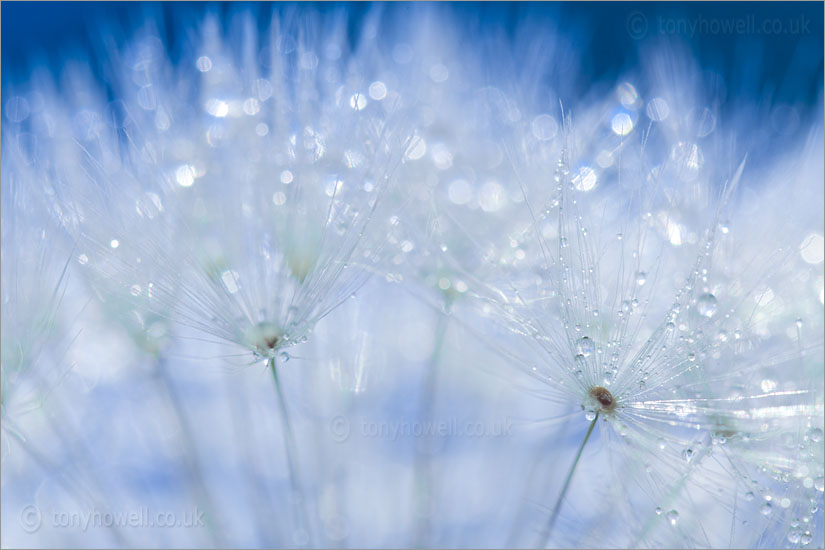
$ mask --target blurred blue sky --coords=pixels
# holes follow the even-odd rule
[[[637,49],[655,40],[680,40],[688,44],[701,66],[722,76],[730,96],[769,97],[776,102],[813,106],[820,97],[823,81],[823,2],[679,2],[491,3],[459,3],[449,6],[461,21],[476,20],[479,25],[512,35],[521,22],[529,20],[551,20],[560,28],[576,37],[582,62],[577,81],[570,86],[575,93],[584,93],[593,82],[614,80],[619,74],[638,64]],[[100,34],[102,23],[115,23],[127,32],[141,23],[147,10],[162,14],[167,22],[167,39],[172,50],[180,47],[180,35],[168,29],[179,28],[208,9],[229,12],[240,8],[258,10],[262,15],[272,7],[268,4],[177,2],[3,2],[2,7],[2,57],[4,85],[25,75],[29,67],[46,59],[54,66],[59,59],[77,48],[86,49]],[[371,5],[367,3],[343,4],[351,15],[351,35],[357,35],[359,23]],[[402,11],[411,8],[406,2],[384,5],[385,10]],[[339,3],[314,4],[315,9],[323,10],[340,7]]]

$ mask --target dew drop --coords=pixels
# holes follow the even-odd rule
[[[195,171],[192,166],[188,165],[181,165],[176,169],[175,174],[175,178],[178,184],[182,187],[190,187],[194,184],[195,178]]]
[[[285,363],[289,361],[290,357],[290,356],[286,351],[282,351],[281,353],[280,351],[279,357],[282,363]]]
[[[588,409],[585,413],[585,417],[587,421],[592,421],[596,418],[596,414],[595,411],[589,410]]]
[[[207,56],[200,56],[196,62],[196,66],[200,72],[207,72],[211,70],[213,66],[212,60]]]
[[[28,103],[25,98],[17,96],[7,102],[6,107],[6,117],[12,122],[18,123],[24,121],[30,115],[30,108]]]
[[[774,391],[777,387],[777,382],[772,379],[766,378],[761,381],[760,387],[764,393],[768,393]]]
[[[620,136],[628,135],[633,129],[633,120],[630,115],[624,112],[620,112],[611,119],[611,128],[614,133]]]
[[[687,448],[683,450],[682,455],[683,459],[687,462],[691,462],[695,455],[695,451],[691,448]]]
[[[84,254],[80,254],[78,257],[78,263],[81,265],[86,265],[88,262],[88,256]]]
[[[812,535],[809,531],[805,531],[800,537],[800,541],[803,545],[807,545],[811,543],[812,539]]]
[[[760,513],[765,516],[771,515],[772,511],[772,505],[768,502],[766,502],[760,509]]]
[[[823,492],[825,489],[825,477],[821,476],[818,476],[814,481],[814,486],[818,491]]]
[[[588,337],[584,336],[577,341],[577,349],[578,353],[584,357],[589,357],[595,350],[595,346],[592,340]]]
[[[794,544],[798,543],[800,541],[800,537],[801,535],[800,531],[796,529],[792,529],[788,534],[787,537],[788,541]]]
[[[371,98],[379,101],[384,99],[387,95],[387,88],[385,84],[381,81],[375,81],[370,84],[368,91]]]
[[[823,430],[818,428],[812,428],[809,432],[808,434],[810,439],[814,442],[818,442],[822,441],[823,437]]]
[[[636,284],[639,286],[643,286],[646,282],[646,273],[644,272],[637,272],[636,275]]]
[[[355,110],[359,111],[364,109],[367,105],[368,102],[365,95],[358,93],[354,93],[350,98],[350,107]]]
[[[696,308],[698,313],[703,316],[709,318],[713,317],[717,310],[717,299],[713,294],[707,293],[700,296],[697,302]]]
[[[226,270],[221,275],[221,280],[225,288],[230,294],[234,294],[238,292],[240,288],[239,284],[239,277],[238,273],[233,270]]]
[[[541,114],[533,119],[531,126],[533,136],[540,141],[549,141],[558,133],[558,123],[551,115],[545,114]]]
[[[678,511],[674,510],[670,510],[666,515],[666,517],[670,524],[675,526],[678,522],[679,518],[679,514]]]
[[[746,501],[753,501],[755,497],[754,493],[751,491],[749,491],[745,493],[744,497]]]
[[[662,514],[662,510],[661,507],[656,507],[655,512],[657,515],[661,515]]]

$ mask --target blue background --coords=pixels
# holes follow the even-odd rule
[[[727,88],[727,97],[769,97],[772,102],[795,104],[799,107],[815,106],[821,97],[823,79],[823,2],[688,2],[498,3],[439,4],[439,8],[454,11],[457,21],[467,21],[467,28],[477,28],[471,39],[484,40],[485,30],[495,30],[513,39],[520,22],[545,20],[575,39],[577,51],[583,61],[570,88],[570,93],[583,94],[594,82],[613,81],[624,71],[639,64],[638,50],[650,41],[662,38],[661,19],[692,21],[751,17],[758,27],[767,19],[806,20],[806,32],[771,34],[756,33],[710,32],[672,36],[687,42],[701,68],[719,73]],[[91,57],[93,68],[99,68],[92,46],[104,25],[116,24],[126,36],[142,22],[147,13],[164,16],[167,43],[173,55],[182,48],[181,37],[173,30],[182,28],[208,9],[226,13],[243,9],[258,11],[263,26],[269,19],[265,16],[273,6],[265,3],[137,2],[3,2],[2,7],[2,77],[4,86],[25,76],[32,65],[46,63],[56,67],[65,55],[84,52]],[[357,37],[359,24],[370,7],[368,3],[320,3],[311,6],[320,11],[345,7],[350,15],[350,34]],[[635,40],[628,23],[633,14],[641,14],[646,23],[644,37]],[[407,2],[384,5],[385,10],[396,13],[413,8]],[[278,4],[275,9],[282,9],[289,4]]]

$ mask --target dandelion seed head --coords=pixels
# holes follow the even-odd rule
[[[526,350],[511,349],[538,379],[548,400],[581,404],[588,421],[603,413],[612,458],[643,463],[638,469],[639,481],[655,478],[659,485],[689,478],[679,502],[679,526],[697,524],[686,495],[698,490],[713,491],[713,506],[727,507],[738,483],[730,471],[748,472],[764,493],[775,484],[797,491],[813,491],[814,478],[806,485],[798,467],[811,464],[807,458],[782,451],[775,444],[780,439],[785,450],[799,448],[799,427],[820,407],[800,394],[787,394],[779,381],[787,378],[781,366],[750,365],[740,344],[744,338],[772,338],[750,324],[762,325],[775,311],[759,313],[779,298],[771,278],[739,278],[740,287],[724,272],[736,264],[724,239],[743,238],[735,223],[726,219],[727,232],[718,229],[718,219],[711,215],[699,223],[684,197],[706,184],[706,171],[715,168],[704,145],[688,135],[709,137],[719,132],[713,112],[692,111],[684,118],[691,131],[660,149],[662,162],[649,174],[652,182],[669,173],[661,201],[650,197],[631,207],[640,213],[638,226],[624,222],[620,206],[611,217],[609,201],[618,199],[612,194],[608,163],[582,155],[570,159],[566,150],[556,159],[519,158],[516,162],[520,180],[536,165],[535,180],[545,182],[540,173],[554,173],[545,212],[527,195],[532,223],[523,232],[539,241],[534,247],[535,270],[543,274],[535,287],[510,275],[509,284],[517,290],[508,293],[499,317],[529,350],[535,350],[541,360]],[[674,120],[675,104],[664,98],[646,110],[653,122]],[[582,194],[585,173],[566,168],[599,165],[599,184]],[[631,140],[632,128],[626,119],[620,132],[609,118],[613,132]],[[788,498],[788,510],[798,501],[789,494],[781,494],[773,507],[784,510],[781,498]],[[743,372],[742,386],[733,393],[732,372]],[[598,142],[583,147],[595,156],[607,149]],[[628,149],[622,150],[623,180],[627,178]],[[716,195],[705,187],[698,195],[712,202]],[[657,489],[641,492],[663,504]],[[510,239],[518,251],[526,249],[521,239]],[[527,190],[540,195],[539,184]],[[657,251],[645,247],[655,240]],[[631,103],[645,105],[643,96]],[[785,364],[793,363],[789,349]]]
[[[113,65],[112,103],[92,80],[86,91],[75,87],[61,95],[48,92],[42,101],[51,113],[73,113],[55,118],[53,130],[37,142],[52,153],[56,169],[67,175],[50,198],[62,224],[83,251],[78,260],[88,267],[85,274],[144,349],[153,315],[172,319],[177,329],[201,331],[258,355],[299,342],[318,322],[364,281],[386,249],[387,232],[367,228],[385,223],[383,194],[392,181],[392,170],[408,149],[415,160],[426,155],[426,145],[422,140],[417,150],[405,115],[398,114],[403,101],[389,102],[387,86],[365,73],[375,85],[368,93],[341,80],[345,61],[283,21],[282,35],[264,57],[253,56],[231,63],[232,40],[221,38],[219,27],[205,25],[194,65],[174,65],[151,30],[123,40],[123,51],[135,53],[136,70]],[[263,65],[269,55],[289,56],[300,43],[296,77],[274,73]],[[248,37],[253,48],[267,48],[267,33]],[[290,120],[274,113],[290,101]],[[7,118],[25,110],[21,107],[5,107]],[[75,115],[74,102],[82,96],[84,108]],[[74,143],[64,143],[59,136],[75,134]],[[179,91],[184,89],[198,92],[196,99]],[[340,76],[327,80],[329,70],[337,70]],[[240,74],[266,75],[245,80]],[[129,134],[122,144],[118,131]],[[379,110],[370,101],[383,101]],[[314,51],[324,51],[324,61]]]

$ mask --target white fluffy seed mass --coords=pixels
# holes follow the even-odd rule
[[[725,84],[675,36],[643,41],[635,11],[627,22],[637,53],[619,74],[597,77],[563,11],[494,22],[453,6],[238,5],[175,18],[148,8],[132,31],[105,25],[91,46],[29,64],[2,81],[2,545],[13,547],[571,547],[732,548],[821,547],[823,543],[823,256],[823,117],[821,81],[812,104],[786,103]]]

